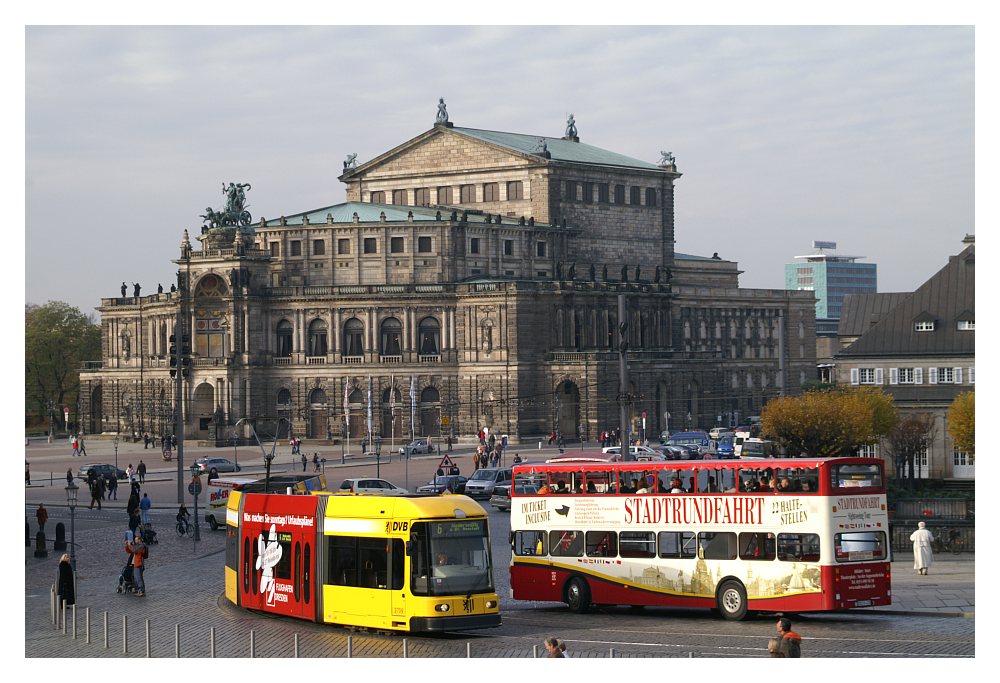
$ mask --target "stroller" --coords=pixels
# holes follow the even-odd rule
[[[128,561],[122,570],[118,580],[117,593],[122,594],[133,593],[136,589],[133,577],[133,569],[130,556]]]
[[[158,544],[157,535],[151,524],[147,523],[141,527],[141,533],[143,541],[146,545]]]

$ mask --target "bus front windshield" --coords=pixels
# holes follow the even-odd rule
[[[485,520],[457,520],[436,522],[420,522],[413,525],[411,535],[412,546],[411,561],[411,587],[414,595],[432,595],[437,596],[467,594],[494,591],[490,552]]]

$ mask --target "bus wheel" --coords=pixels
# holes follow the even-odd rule
[[[747,598],[745,589],[738,581],[732,580],[727,580],[720,587],[717,594],[717,603],[718,609],[724,619],[734,621],[742,620],[747,615]]]
[[[566,589],[566,601],[570,609],[574,612],[580,614],[588,613],[591,603],[591,594],[586,580],[578,577],[574,577],[568,583]]]

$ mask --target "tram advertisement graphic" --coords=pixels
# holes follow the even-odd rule
[[[266,596],[266,604],[274,607],[275,594],[274,568],[280,560],[282,555],[282,549],[278,542],[276,526],[271,524],[266,542],[263,532],[258,538],[258,555],[256,569],[261,571],[259,591]]]

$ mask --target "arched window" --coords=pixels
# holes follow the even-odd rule
[[[326,356],[328,347],[327,344],[327,323],[321,319],[317,319],[310,322],[308,333],[308,356]]]
[[[421,355],[440,355],[440,323],[434,317],[428,317],[421,320],[418,326],[418,353]]]
[[[286,320],[282,320],[277,327],[277,357],[290,357],[292,353],[293,337],[293,328],[292,323]]]
[[[440,395],[438,390],[434,386],[429,386],[422,390],[420,396],[420,403],[434,403],[440,401]]]
[[[401,342],[402,326],[399,320],[395,318],[387,318],[381,322],[380,333],[380,356],[397,356],[401,355]]]
[[[344,339],[343,356],[362,356],[364,352],[364,325],[358,318],[351,318],[344,324]]]
[[[277,401],[276,401],[279,411],[285,409],[290,409],[291,405],[291,395],[289,389],[280,389],[277,395]]]

